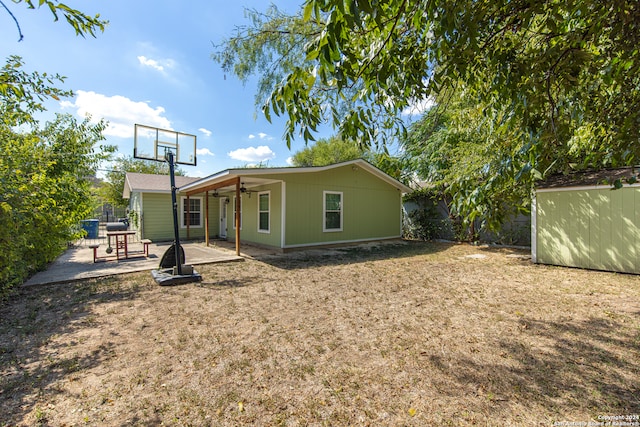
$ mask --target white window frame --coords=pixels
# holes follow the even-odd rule
[[[271,210],[270,208],[271,204],[271,197],[270,195],[271,191],[264,191],[258,192],[257,199],[257,229],[259,233],[270,234]],[[260,208],[260,196],[267,195],[268,197],[268,206],[266,211],[261,211]],[[268,221],[266,229],[260,229],[260,217],[261,213],[266,213],[268,214]]]
[[[235,230],[236,228],[235,212],[236,208],[236,198],[235,194],[232,198],[232,229]],[[242,208],[243,203],[242,196],[240,196],[240,230],[242,230],[243,218],[243,206]],[[227,214],[227,221],[229,220]]]
[[[333,191],[323,191],[323,214],[322,218],[323,226],[323,232],[339,232],[343,231],[344,207],[344,197],[343,192]],[[339,209],[340,217],[340,228],[327,228],[326,215],[329,212],[336,212],[334,211],[327,211],[326,203],[327,199],[326,196],[329,194],[335,194],[340,195],[340,211]]]
[[[189,197],[189,200],[199,200],[200,208],[198,213],[199,215],[199,219],[200,225],[189,224],[189,228],[203,228],[203,197]],[[186,229],[187,225],[185,219],[185,200],[187,200],[187,196],[182,196],[180,199],[180,220],[182,229]],[[191,214],[196,212],[190,211]]]

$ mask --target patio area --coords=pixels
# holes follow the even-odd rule
[[[129,242],[129,248],[130,252],[136,252],[138,256],[133,254],[127,259],[115,260],[115,252],[107,256],[105,251],[106,246],[101,245],[98,251],[98,258],[108,257],[108,261],[93,263],[93,249],[86,244],[80,244],[68,249],[44,271],[39,272],[26,281],[24,285],[29,286],[69,282],[79,280],[154,269],[158,268],[161,258],[170,245],[170,242],[150,243],[148,256],[144,256],[142,243],[136,242]],[[252,257],[247,253],[242,253],[238,257],[232,247],[228,242],[216,242],[208,247],[202,242],[186,242],[181,244],[185,252],[186,264],[194,265],[226,262],[243,261],[245,257]]]

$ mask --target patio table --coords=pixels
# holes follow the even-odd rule
[[[119,231],[107,231],[108,245],[110,248],[111,244],[111,236],[115,237],[115,242],[116,256],[117,260],[121,260],[120,253],[121,249],[124,255],[124,259],[128,259],[129,254],[128,251],[128,240],[129,236],[137,234],[135,230],[123,230]]]

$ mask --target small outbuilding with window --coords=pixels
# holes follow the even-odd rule
[[[320,167],[250,168],[228,169],[201,179],[189,178],[188,182],[177,183],[179,189],[181,233],[187,238],[201,238],[207,242],[214,237],[235,241],[238,248],[240,241],[283,250],[308,247],[351,243],[398,238],[402,236],[402,195],[413,190],[363,160],[361,159]],[[127,174],[124,196],[130,199],[130,209],[140,213],[140,237],[155,240],[170,240],[172,234],[171,204],[167,178],[166,194],[148,191],[135,185],[137,174]]]
[[[532,260],[538,263],[640,274],[640,249],[638,245],[640,238],[640,184],[636,183],[637,171],[633,168],[620,168],[616,169],[553,176],[537,185],[532,205]]]
[[[138,173],[127,173],[125,179],[123,197],[129,200],[128,213],[131,228],[137,230],[139,239],[151,239],[155,241],[169,241],[174,239],[170,178],[169,175],[161,175]],[[191,237],[204,237],[203,198],[189,199],[187,207],[187,198],[182,194],[178,199],[179,207],[179,217],[181,238],[187,238],[187,221],[186,212],[189,211],[189,217]],[[176,187],[184,186],[199,179],[194,177],[176,176]]]

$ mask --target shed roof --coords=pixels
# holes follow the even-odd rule
[[[551,176],[546,179],[536,183],[536,189],[547,189],[576,187],[587,187],[607,185],[612,186],[615,181],[619,179],[624,181],[637,176],[640,171],[637,167],[623,167],[625,168],[607,169],[596,171],[582,171],[566,174],[556,174]]]
[[[169,175],[161,175],[127,172],[125,178],[125,183],[123,191],[123,198],[128,199],[130,196],[131,192],[164,193],[170,193],[171,191],[170,179]],[[177,187],[181,187],[201,179],[196,177],[179,176],[175,176],[175,183]]]

